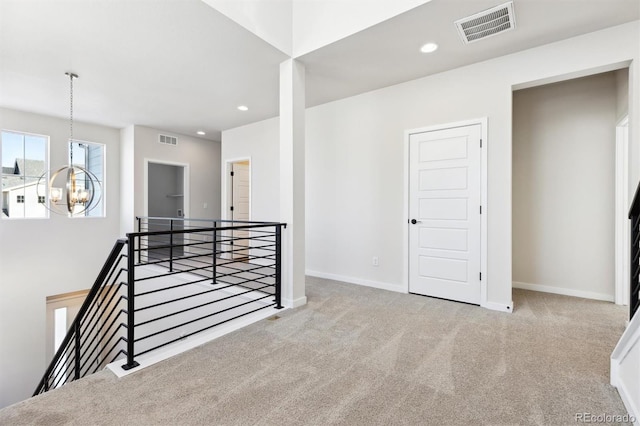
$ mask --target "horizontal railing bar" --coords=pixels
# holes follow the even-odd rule
[[[151,294],[158,293],[164,291],[173,290],[179,288],[212,280],[212,277],[206,277],[201,275],[197,275],[205,278],[193,281],[185,282],[167,287],[162,288],[139,293],[136,294],[136,297],[140,297]],[[138,311],[138,309],[135,310]]]
[[[184,335],[178,338],[172,340],[163,344],[150,349],[143,351],[137,355],[142,355],[149,352],[186,338],[201,332],[241,317],[247,315],[251,314],[264,309],[275,306],[275,303],[274,303],[253,310],[236,316],[198,330]]]
[[[191,320],[168,328],[145,336],[137,339],[134,341],[138,342],[155,336],[178,328],[202,320],[239,307],[244,306],[248,304],[257,302],[257,301],[273,296],[271,295],[267,295],[263,297],[256,299],[221,310],[214,313]]]
[[[250,230],[253,228],[260,228],[278,226],[286,227],[286,224],[272,223],[262,223],[258,224],[226,227],[183,229],[175,230],[139,232],[127,233],[127,237],[131,237],[135,238],[137,237],[157,235],[182,234],[202,232],[222,231],[233,230],[235,231],[240,230]]]
[[[135,327],[144,325],[173,316],[177,315],[197,309],[206,306],[236,297],[240,296],[257,291],[259,291],[270,286],[266,286],[250,290],[218,299],[208,302],[197,305],[159,317],[154,318],[134,325],[137,326]]]
[[[220,288],[214,288],[201,292],[166,301],[160,302],[156,304],[143,307],[136,309],[135,312],[138,312],[153,308],[171,303],[172,303],[207,294],[222,290],[229,287],[233,286],[233,284]],[[227,282],[223,284],[228,284]]]

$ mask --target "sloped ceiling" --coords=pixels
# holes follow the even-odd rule
[[[166,131],[192,135],[198,130],[206,130],[208,139],[219,140],[220,131],[276,116],[278,112],[279,65],[288,55],[200,0],[0,0],[0,106],[60,117],[68,117],[68,80],[63,72],[72,70],[81,76],[75,83],[75,119],[119,128],[132,124],[145,125]],[[458,38],[452,21],[502,3],[488,0],[434,0],[299,57],[307,68],[307,105],[315,105],[615,25],[640,19],[640,0],[514,0],[517,30],[465,46]],[[441,47],[433,55],[423,55],[417,50],[425,41],[436,41]],[[237,111],[236,107],[242,104],[250,107],[248,112]],[[259,25],[259,15],[252,18]]]

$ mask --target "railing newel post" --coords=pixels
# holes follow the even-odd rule
[[[275,273],[275,297],[276,309],[282,309],[283,307],[281,302],[282,298],[282,292],[281,271],[282,267],[281,260],[281,225],[275,225],[275,237],[276,239],[275,244],[276,248]]]
[[[138,257],[138,264],[141,264],[141,241],[139,237],[138,239],[138,249],[137,253]],[[138,224],[138,233],[142,232],[141,231],[141,217],[136,217]]]
[[[121,367],[126,371],[139,365],[134,359],[135,321],[135,271],[134,252],[135,236],[128,234],[127,261],[127,342],[127,363]]]
[[[170,268],[170,272],[173,272],[173,249],[174,241],[173,237],[174,223],[173,219],[170,219],[170,249],[170,257],[169,262]]]
[[[217,281],[217,229],[216,231],[217,225],[216,226],[217,223],[214,219],[213,224],[213,245],[212,268],[212,284],[216,285]]]

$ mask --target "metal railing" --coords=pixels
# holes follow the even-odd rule
[[[95,372],[126,354],[122,329],[126,327],[125,318],[125,291],[126,284],[122,281],[125,277],[123,248],[128,243],[123,238],[116,242],[109,256],[59,347],[35,391],[34,396]]]
[[[630,297],[629,301],[630,311],[630,315],[629,319],[631,319],[640,307],[640,194],[640,183],[638,184],[629,212],[629,218],[631,223],[630,234],[630,240],[631,244],[630,249]]]
[[[128,234],[128,283],[134,283],[128,287],[128,323],[133,325],[127,328],[127,361],[123,368],[128,369],[138,366],[134,358],[235,319],[270,307],[281,308],[281,232],[286,225],[281,223],[146,217],[138,217],[138,232]]]
[[[139,365],[134,358],[241,317],[268,308],[282,309],[281,290],[281,260],[282,223],[138,217],[138,232],[127,234],[127,239],[118,240],[38,386],[34,396],[90,374],[121,358],[127,358],[123,368],[127,370]]]

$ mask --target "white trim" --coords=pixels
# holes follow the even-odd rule
[[[620,374],[620,366],[631,351],[636,345],[640,345],[640,315],[635,315],[632,319],[619,341],[611,355],[610,362],[610,382],[612,386],[616,387],[621,398],[629,415],[635,417],[634,425],[640,425],[640,406],[628,389],[626,385],[627,381],[633,381],[634,377],[622,377]],[[635,362],[631,358],[628,362]]]
[[[337,281],[353,284],[375,288],[394,292],[409,293],[402,285],[396,285],[354,277],[340,275],[310,270],[306,270],[306,275],[314,277],[327,279]]]
[[[304,305],[307,303],[307,298],[306,296],[293,300],[288,298],[284,298],[282,299],[282,303],[284,307],[293,309]]]
[[[183,167],[183,183],[184,187],[183,198],[183,218],[190,218],[190,167],[189,163],[182,163],[146,158],[144,158],[144,170],[143,211],[143,216],[148,217],[148,184],[149,180],[148,175],[149,167],[149,163]]]
[[[553,286],[520,282],[512,281],[512,288],[515,288],[527,290],[542,292],[588,299],[598,300],[610,302],[614,301],[613,296],[607,294],[559,287]]]
[[[488,284],[489,280],[488,267],[488,214],[489,210],[488,195],[488,117],[479,118],[413,129],[405,130],[404,153],[404,168],[403,172],[404,188],[404,204],[403,211],[405,220],[409,221],[409,139],[412,134],[436,131],[479,124],[481,128],[482,147],[481,152],[481,203],[482,207],[481,224],[481,259],[480,264],[482,279],[480,283],[481,289],[480,306],[496,310],[502,310],[489,307],[495,304],[488,302]],[[403,226],[403,273],[402,284],[404,293],[409,293],[409,233],[408,226]]]
[[[513,301],[508,305],[492,302],[487,302],[481,305],[481,307],[491,310],[503,312],[508,313],[512,313],[513,311],[513,305],[514,307]]]
[[[629,305],[629,277],[628,273],[629,269],[628,263],[629,259],[629,224],[628,220],[629,198],[629,126],[629,118],[627,114],[618,123],[616,127],[615,162],[615,303],[619,305]]]

